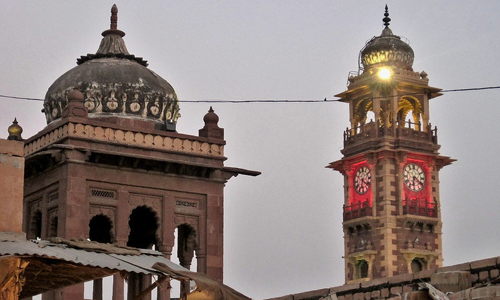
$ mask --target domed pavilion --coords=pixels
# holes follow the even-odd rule
[[[103,38],[96,53],[82,56],[77,60],[77,66],[60,76],[48,89],[44,103],[47,126],[37,134],[25,140],[24,230],[30,239],[57,237],[68,239],[81,239],[160,251],[168,258],[177,256],[182,266],[189,268],[196,260],[196,271],[204,273],[219,282],[223,280],[223,236],[224,186],[231,177],[241,174],[256,176],[259,172],[224,166],[224,130],[218,126],[219,118],[211,107],[205,118],[205,124],[197,136],[178,133],[175,126],[179,116],[179,102],[172,85],[148,68],[146,60],[129,53],[123,39],[125,33],[117,28],[117,7],[113,6],[111,13],[111,27],[102,33]],[[128,293],[130,300],[151,285],[151,278],[144,275],[131,274],[128,281]],[[78,285],[44,295],[44,299],[83,299],[83,285]],[[123,300],[124,279],[117,274],[113,279],[113,300]],[[158,299],[168,299],[170,292],[165,283],[158,293]],[[94,296],[102,291],[102,281],[95,281]],[[171,253],[175,243],[178,247],[177,253]]]

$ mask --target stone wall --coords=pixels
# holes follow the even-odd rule
[[[8,140],[0,139],[0,174],[2,174],[2,179],[0,182],[0,210],[2,213],[2,217],[0,217],[0,231],[9,232],[22,233],[22,215],[23,207],[22,203],[23,195],[24,171],[24,158],[23,149],[24,143],[20,141]]]
[[[269,299],[278,300],[313,300],[317,299],[332,300],[373,300],[394,298],[412,300],[419,300],[432,299],[427,290],[421,291],[419,285],[426,282],[443,292],[447,294],[448,300],[477,299],[500,299],[500,256],[436,269],[425,270],[414,274],[406,274],[350,284],[278,297]]]

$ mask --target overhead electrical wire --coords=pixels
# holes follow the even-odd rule
[[[336,102],[340,102],[340,99],[330,99],[324,98],[323,100],[309,99],[295,99],[291,100],[283,99],[258,99],[236,100],[204,99],[206,100],[179,100],[179,102],[184,103],[231,103],[235,104],[252,103],[313,103]],[[486,87],[478,87],[470,88],[454,89],[442,90],[438,93],[464,92],[477,91],[487,90],[500,89],[500,86],[490,86]],[[20,100],[33,101],[44,101],[44,99],[36,98],[32,98],[16,96],[12,96],[0,94],[0,98]]]

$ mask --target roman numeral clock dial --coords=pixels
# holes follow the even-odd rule
[[[420,191],[424,187],[426,179],[423,169],[418,165],[413,163],[409,163],[411,164],[407,164],[404,168],[403,174],[403,178],[404,182],[408,189],[414,192],[416,192]]]
[[[369,190],[371,183],[371,174],[369,170],[366,166],[363,166],[358,169],[355,176],[354,180],[354,184],[355,190],[358,194],[365,194]]]

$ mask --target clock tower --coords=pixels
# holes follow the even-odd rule
[[[338,171],[344,176],[344,195],[343,216],[345,276],[346,283],[368,280],[442,267],[442,228],[439,193],[439,170],[455,160],[438,154],[439,146],[437,139],[437,128],[430,125],[429,100],[441,95],[439,88],[431,87],[426,73],[413,71],[414,52],[405,39],[393,34],[389,26],[390,19],[386,5],[383,21],[385,26],[380,36],[373,37],[360,52],[358,72],[349,75],[347,91],[335,95],[341,101],[349,104],[350,126],[344,133],[343,159],[331,163],[328,167]]]

